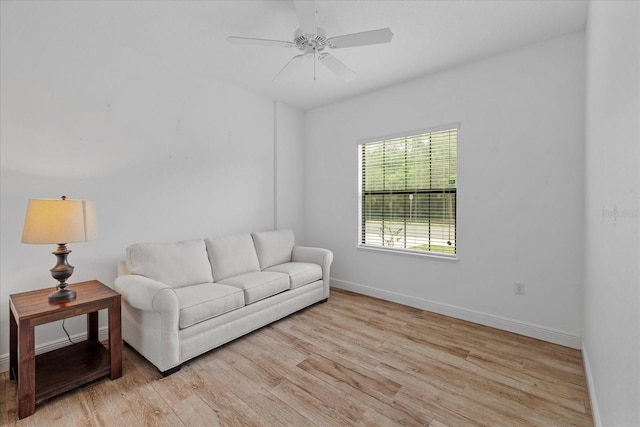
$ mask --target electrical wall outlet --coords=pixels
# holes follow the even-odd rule
[[[524,295],[525,293],[525,284],[520,282],[516,282],[514,286],[514,293],[518,295]]]

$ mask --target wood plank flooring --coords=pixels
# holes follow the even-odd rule
[[[302,311],[186,363],[178,373],[163,379],[156,369],[128,347],[123,351],[123,377],[113,381],[106,378],[47,401],[37,407],[36,414],[17,422],[16,387],[5,372],[0,377],[0,424],[26,426],[224,426],[228,425],[257,426],[337,426],[360,425],[382,426],[407,425],[440,427],[447,426],[592,426],[592,420],[580,351],[345,291],[333,290],[329,301]]]

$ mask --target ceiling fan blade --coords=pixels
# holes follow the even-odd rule
[[[257,45],[268,46],[289,47],[293,47],[294,45],[292,42],[277,40],[264,39],[244,37],[230,36],[227,37],[227,41],[234,44],[240,44]]]
[[[344,80],[349,81],[355,79],[356,73],[349,68],[343,63],[332,55],[328,53],[323,53],[318,56],[318,60],[329,69]]]
[[[374,30],[332,37],[327,40],[327,44],[332,48],[342,48],[367,45],[387,43],[391,41],[393,34],[389,28],[387,28]]]
[[[279,78],[287,78],[293,74],[293,73],[298,67],[300,63],[304,56],[305,55],[297,55],[292,58],[278,73],[272,80],[274,81]]]
[[[295,7],[298,17],[299,23],[303,33],[316,35],[317,33],[316,5],[314,0],[295,0],[294,3]]]

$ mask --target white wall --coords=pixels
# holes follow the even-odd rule
[[[55,264],[54,246],[20,244],[24,216],[28,198],[84,198],[96,201],[100,237],[93,242],[70,244],[69,262],[77,268],[70,282],[97,279],[111,285],[116,273],[116,261],[122,258],[127,245],[143,241],[170,241],[239,232],[272,229],[274,222],[301,232],[302,151],[300,145],[302,112],[199,75],[188,66],[96,36],[75,9],[74,3],[41,3],[37,5],[3,2],[1,29],[1,167],[0,366],[8,353],[8,294],[56,285],[48,270]],[[37,346],[66,337],[58,322],[36,328]],[[72,334],[83,333],[86,324],[82,318],[67,323]],[[279,141],[274,141],[274,112],[277,107]],[[281,219],[275,218],[274,184],[278,186],[277,212]],[[92,8],[82,8],[82,13],[90,12]],[[279,165],[276,181],[274,166]]]
[[[584,33],[578,33],[511,52],[310,112],[306,116],[306,236],[311,244],[333,249],[332,282],[336,286],[578,347],[581,335],[583,199],[584,83]],[[357,140],[452,123],[460,122],[458,154],[458,262],[356,249],[358,222]],[[526,296],[516,296],[512,287],[519,281],[526,283]]]
[[[584,353],[596,426],[640,426],[640,136],[640,2],[590,2],[587,31],[586,189],[586,226],[584,324]]]
[[[277,103],[276,108],[276,181],[275,185],[276,191],[275,197],[276,203],[276,221],[275,228],[280,229],[288,228],[294,231],[297,244],[303,244],[305,239],[304,220],[304,174],[303,137],[304,113],[285,104]]]

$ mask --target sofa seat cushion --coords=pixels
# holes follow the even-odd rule
[[[251,272],[227,278],[219,282],[226,285],[235,287],[243,290],[244,294],[245,304],[250,304],[289,289],[289,277],[285,274],[277,272]]]
[[[201,284],[183,287],[175,290],[179,305],[179,328],[183,329],[195,324],[220,315],[244,306],[244,292],[236,287],[228,286],[216,283],[204,283]]]
[[[205,239],[206,247],[213,275],[214,281],[218,282],[228,277],[261,270],[251,234],[238,234],[236,235],[222,236]]]
[[[289,276],[290,284],[290,288],[293,289],[322,279],[322,269],[318,264],[302,262],[288,262],[265,269],[264,271],[274,272],[278,272],[286,274]]]
[[[169,243],[143,243],[131,245],[127,249],[126,267],[133,274],[141,275],[163,283],[174,288],[212,282],[213,278],[204,239]]]

